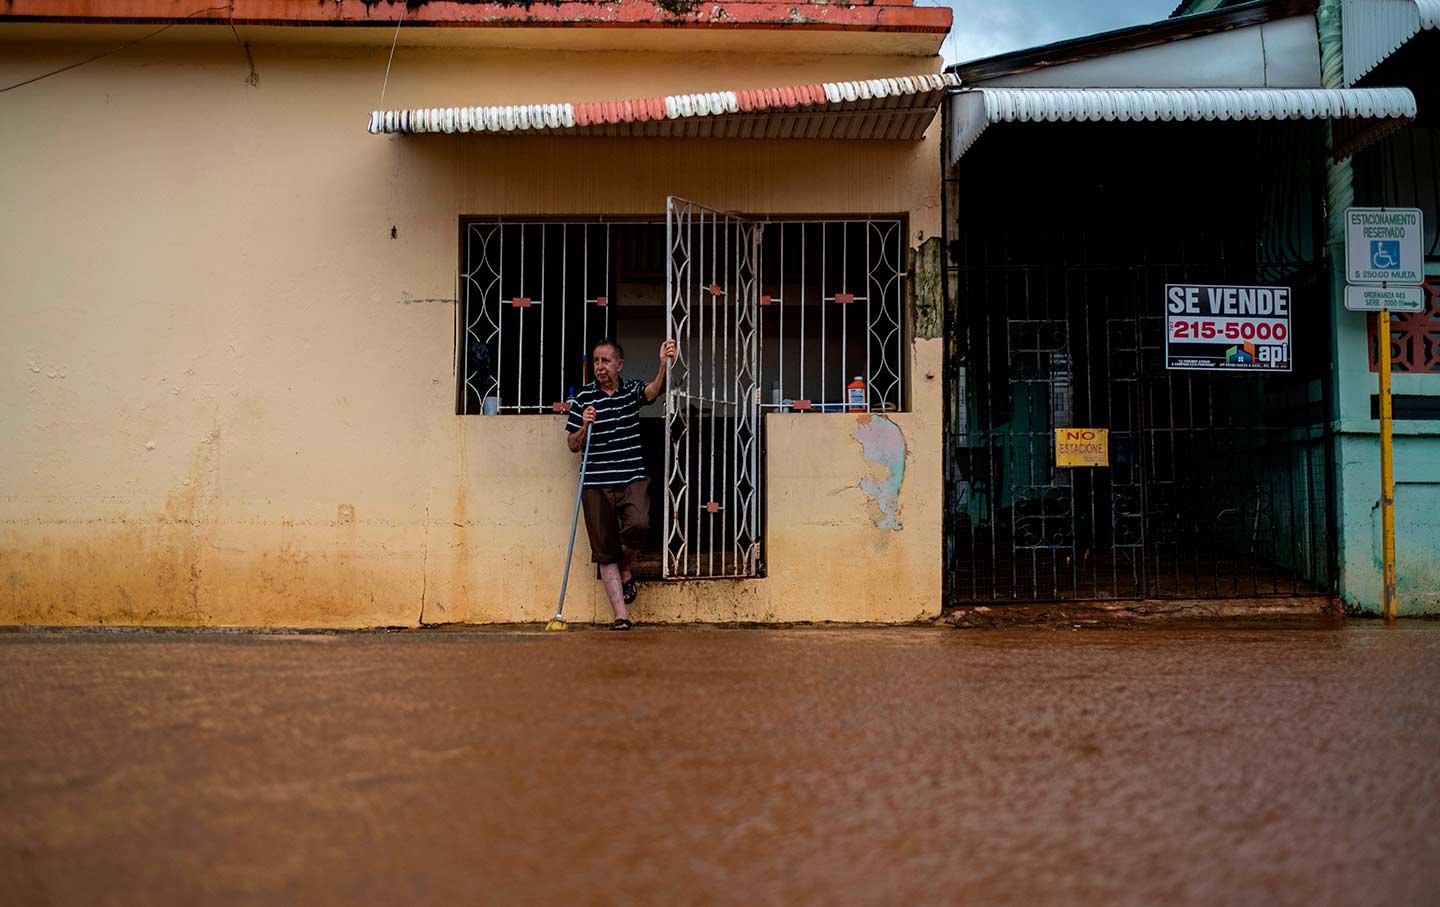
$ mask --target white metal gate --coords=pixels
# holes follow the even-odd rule
[[[758,315],[759,254],[762,226],[757,223],[673,197],[667,199],[667,333],[677,340],[678,355],[670,370],[666,396],[665,497],[663,571],[666,578],[754,577],[762,573],[761,531],[761,431],[759,381],[761,346]]]

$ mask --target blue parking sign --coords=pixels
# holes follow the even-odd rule
[[[1399,240],[1370,240],[1370,254],[1371,268],[1377,270],[1396,270],[1400,268],[1401,261],[1400,244]]]
[[[1389,287],[1394,286],[1420,286],[1425,280],[1425,241],[1423,212],[1416,208],[1368,208],[1352,207],[1345,210],[1345,239],[1346,280],[1348,284]]]

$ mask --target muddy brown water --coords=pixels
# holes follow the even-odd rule
[[[1440,902],[1440,623],[1352,623],[1343,629],[963,632],[939,629],[638,630],[634,633],[485,631],[318,635],[0,633],[0,904],[875,903],[1074,904],[1419,904]]]

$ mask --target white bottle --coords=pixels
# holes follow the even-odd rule
[[[851,412],[863,412],[867,410],[866,388],[863,376],[855,376],[851,383],[847,386],[846,392],[847,396],[847,410]]]

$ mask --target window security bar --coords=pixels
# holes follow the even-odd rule
[[[903,409],[904,309],[903,224],[897,219],[768,222],[760,248],[762,281],[760,319],[762,334],[773,341],[777,353],[765,359],[761,378],[772,394],[761,406],[770,411],[895,411]],[[857,371],[865,384],[864,406],[852,407],[845,391]]]
[[[573,390],[589,380],[589,344],[611,333],[611,257],[613,225],[596,223],[482,222],[463,226],[465,264],[462,285],[461,413],[551,413],[567,399]]]
[[[662,223],[505,221],[470,221],[462,225],[462,252],[458,413],[550,414],[589,378],[589,345],[605,336],[618,336],[633,361],[649,355],[649,340],[659,340],[666,249]],[[905,409],[904,222],[897,218],[762,220],[755,265],[759,290],[758,329],[762,344],[757,391],[764,412],[896,411]],[[861,406],[852,406],[847,389],[857,375],[865,383]]]

